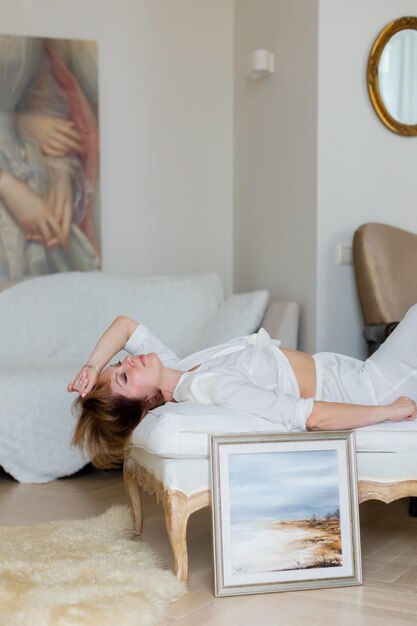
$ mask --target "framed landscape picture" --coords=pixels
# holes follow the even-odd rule
[[[215,583],[215,595],[221,596],[362,584],[355,447],[354,433],[346,431],[330,432],[262,435],[211,436],[212,503]]]

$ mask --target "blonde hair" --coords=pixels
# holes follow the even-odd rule
[[[147,412],[166,403],[160,390],[152,401],[127,399],[123,397],[112,395],[110,384],[108,380],[98,381],[92,391],[85,397],[78,397],[73,404],[73,413],[78,419],[71,445],[78,447],[88,455],[95,467],[102,469],[113,468],[118,466],[123,462],[131,433],[144,417]]]

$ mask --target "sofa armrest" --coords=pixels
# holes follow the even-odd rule
[[[298,303],[293,301],[287,302],[270,302],[268,306],[261,325],[269,334],[274,339],[280,339],[282,342],[282,346],[286,348],[297,349],[298,343],[298,332],[300,312],[300,307]]]

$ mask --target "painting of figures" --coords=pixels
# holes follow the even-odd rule
[[[362,579],[361,568],[354,437],[352,432],[211,436],[211,457],[215,591],[217,596],[251,593],[361,584]]]
[[[100,239],[100,212],[98,188],[99,167],[98,82],[97,76],[98,60],[97,42],[91,41],[5,35],[0,35],[0,287],[30,277],[70,270],[92,270],[101,268]]]

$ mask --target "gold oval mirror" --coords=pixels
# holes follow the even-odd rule
[[[407,136],[417,136],[417,17],[408,16],[397,19],[388,24],[377,37],[370,53],[367,71],[367,79],[369,95],[374,108],[381,121],[393,132]]]

